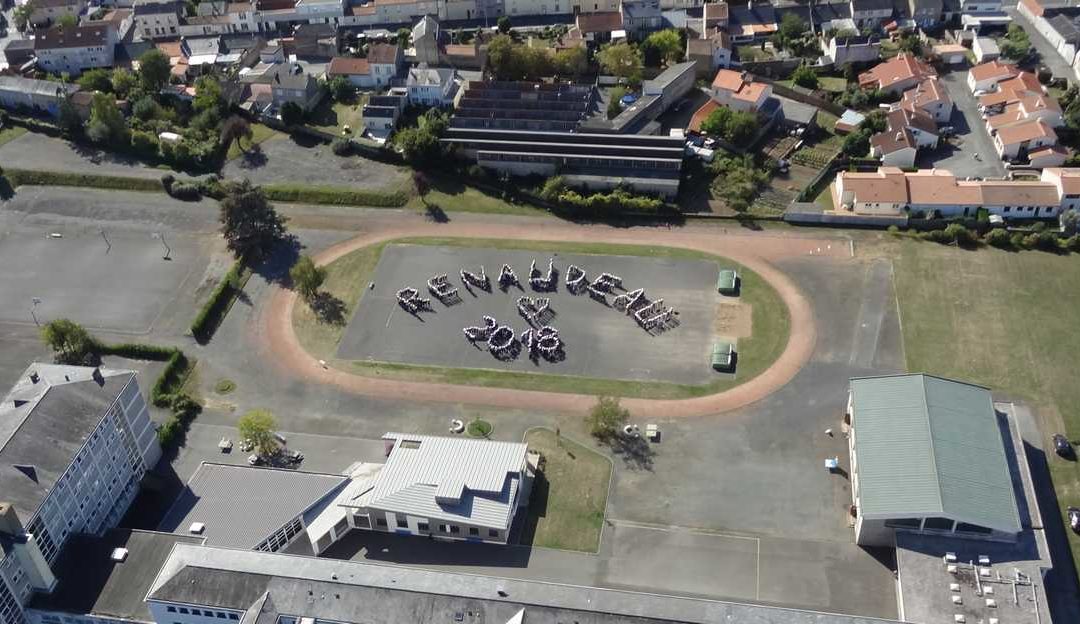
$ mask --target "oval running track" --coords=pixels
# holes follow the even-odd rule
[[[636,412],[670,417],[707,415],[738,409],[768,396],[789,382],[811,357],[817,334],[812,306],[793,281],[771,264],[772,260],[814,254],[848,257],[847,241],[815,239],[769,232],[730,234],[723,230],[622,229],[599,225],[584,226],[545,222],[516,225],[512,223],[456,222],[438,224],[426,221],[408,222],[400,216],[393,222],[374,225],[372,229],[320,252],[313,259],[322,266],[360,248],[385,241],[408,237],[448,237],[505,239],[565,242],[598,242],[682,248],[723,256],[747,266],[773,286],[790,310],[790,340],[779,358],[768,369],[742,384],[716,394],[686,399],[623,398],[622,405]],[[275,285],[256,329],[271,361],[284,368],[287,373],[314,382],[334,385],[346,391],[376,398],[484,405],[511,409],[524,408],[582,413],[595,404],[595,396],[589,395],[367,377],[323,366],[301,346],[292,326],[292,310],[298,295],[288,289]]]

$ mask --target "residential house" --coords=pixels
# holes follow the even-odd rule
[[[509,16],[543,15],[554,14],[564,14],[570,12],[569,0],[504,0],[504,6],[505,14]]]
[[[828,38],[822,36],[821,43],[824,56],[837,67],[841,67],[847,64],[859,64],[872,62],[880,59],[880,41],[875,35],[866,37],[856,36],[839,37],[835,36]]]
[[[1028,119],[997,129],[992,137],[995,149],[1002,160],[1012,161],[1026,158],[1029,153],[1041,148],[1056,145],[1057,141],[1057,135],[1049,124],[1040,119]]]
[[[410,51],[411,60],[417,63],[426,63],[434,66],[439,63],[440,40],[440,27],[438,22],[429,16],[425,15],[413,26],[410,38],[412,47]]]
[[[1033,94],[1022,97],[1000,109],[994,109],[1001,111],[986,117],[987,130],[991,135],[1002,128],[1033,119],[1040,119],[1052,128],[1059,128],[1065,124],[1062,110],[1057,101],[1048,95],[1038,94]]]
[[[368,51],[367,60],[370,66],[375,87],[382,88],[389,86],[391,80],[395,78],[403,64],[403,51],[397,44],[375,43],[370,46]]]
[[[29,4],[32,8],[28,21],[32,27],[41,28],[56,24],[62,17],[69,16],[77,21],[82,13],[87,9],[87,0],[30,0]]]
[[[293,43],[297,57],[320,58],[331,58],[337,55],[340,48],[340,35],[336,26],[326,23],[311,23],[298,25],[293,34]]]
[[[1017,76],[1021,71],[1015,65],[1004,63],[997,60],[993,60],[972,67],[968,72],[967,83],[972,92],[988,92],[995,89],[998,83]]]
[[[983,64],[1000,58],[1000,48],[994,39],[990,37],[979,37],[975,37],[972,43],[972,51],[976,59],[976,63]]]
[[[11,111],[26,111],[38,114],[44,113],[54,117],[59,116],[59,103],[65,97],[69,97],[79,91],[78,85],[44,80],[39,80],[12,76],[0,75],[0,108]]]
[[[10,68],[16,69],[33,60],[34,56],[34,43],[32,39],[8,39],[3,51],[4,59]]]
[[[907,1],[910,18],[920,27],[925,28],[932,27],[939,23],[942,19],[943,9],[943,0],[909,0]]]
[[[197,15],[184,18],[178,29],[179,33],[183,36],[218,35],[254,32],[258,30],[255,7],[249,2],[227,2],[222,0],[199,2],[197,9]]]
[[[1047,95],[1046,90],[1031,72],[1021,72],[1012,78],[999,82],[991,92],[981,95],[978,99],[980,112],[985,116],[997,114],[1006,107],[1017,102],[1026,97]]]
[[[575,29],[586,42],[600,44],[610,41],[613,33],[623,29],[623,15],[618,11],[601,11],[603,12],[580,13],[575,16]]]
[[[413,105],[444,108],[451,105],[455,91],[455,70],[446,68],[433,68],[423,65],[409,69],[406,81],[406,86],[409,104]]]
[[[879,29],[892,18],[894,9],[892,0],[850,0],[850,7],[851,17],[858,29]]]
[[[899,106],[908,110],[920,110],[927,113],[938,123],[945,123],[950,120],[954,107],[947,91],[936,78],[929,78],[921,82],[915,87],[904,92]]]
[[[1046,180],[1054,174],[1043,173],[1043,181],[995,180],[963,180],[945,170],[928,169],[906,172],[898,168],[885,166],[874,172],[839,172],[832,186],[833,202],[842,211],[867,215],[938,214],[944,217],[973,217],[982,208],[1005,219],[1051,218],[1058,215],[1065,201],[1058,186]],[[1066,188],[1075,189],[1071,181]]]
[[[433,15],[437,17],[440,13],[438,0],[382,0],[374,3],[376,8],[376,23],[385,24],[398,24],[411,23],[415,20],[425,15]]]
[[[620,0],[569,0],[570,8],[570,12],[575,15],[587,13],[606,12],[619,12]]]
[[[327,75],[328,79],[343,77],[349,81],[353,86],[362,89],[372,89],[375,85],[371,68],[366,58],[334,57],[328,66]]]
[[[66,73],[76,75],[87,69],[109,67],[113,66],[116,41],[116,31],[110,24],[101,24],[69,27],[55,26],[46,30],[40,30],[35,34],[34,49],[39,67],[51,73]]]
[[[444,20],[469,20],[484,16],[483,11],[484,7],[495,4],[481,0],[447,0],[440,5],[439,19]]]
[[[722,105],[736,111],[755,112],[760,111],[772,94],[772,88],[769,84],[758,82],[753,82],[752,76],[747,72],[740,72],[727,69],[720,69],[711,84],[711,90],[713,98]]]
[[[923,111],[898,108],[887,113],[887,129],[872,136],[870,142],[872,156],[881,159],[883,165],[907,168],[914,167],[915,159],[920,148],[934,148],[938,140],[938,128],[932,117]]]
[[[730,17],[729,6],[725,0],[705,3],[702,8],[703,13],[702,18],[703,22],[702,24],[703,30],[716,29],[726,30],[730,22]]]
[[[850,381],[845,420],[850,426],[848,435],[856,543],[865,546],[893,546],[897,532],[941,534],[968,539],[990,539],[1014,541],[1022,530],[1009,462],[1010,449],[1006,448],[989,389],[922,373],[873,377],[855,378]],[[932,190],[954,190],[947,178],[933,178]]]
[[[623,0],[620,6],[620,12],[622,16],[623,29],[631,40],[642,40],[652,32],[663,29],[663,18],[659,0]]]
[[[302,110],[309,112],[317,106],[323,92],[315,76],[306,72],[300,64],[292,63],[284,63],[276,66],[271,79],[267,81],[271,88],[273,106],[279,110],[285,103],[290,102],[299,105]]]
[[[227,51],[220,36],[209,36],[207,37],[183,37],[180,42],[181,54],[189,68],[198,68],[204,66],[213,66],[219,63]]]
[[[407,96],[392,94],[390,95],[378,95],[370,97],[363,109],[363,120],[366,131],[374,137],[384,139],[392,132],[407,102]]]
[[[124,41],[128,36],[134,25],[134,18],[132,9],[112,9],[105,12],[96,19],[92,19],[84,18],[82,25],[89,25],[106,24],[111,26],[116,32],[117,42]]]
[[[294,9],[297,19],[304,20],[309,24],[322,23],[336,24],[344,15],[345,0],[297,0]]]
[[[1070,0],[1020,0],[1017,4],[1017,11],[1028,19],[1034,27],[1050,44],[1067,63],[1074,65],[1080,43],[1080,7]]]
[[[1002,12],[1002,4],[1001,0],[959,0],[960,8],[961,13],[969,15],[990,14],[996,14]]]
[[[1067,210],[1080,210],[1080,168],[1049,168],[1042,171],[1040,180],[1053,184],[1060,198],[1060,210],[1063,212]]]
[[[162,456],[157,436],[134,371],[34,363],[25,370],[0,405],[0,419],[6,430],[0,442],[0,497],[0,542],[0,596],[5,622],[27,622],[26,608],[37,593],[56,590],[59,558],[68,542],[80,534],[99,534],[118,525],[138,493],[141,480]],[[84,586],[90,575],[82,577]]]
[[[134,16],[134,27],[136,37],[149,40],[178,37],[181,17],[184,11],[184,4],[176,0],[137,0],[133,8]]]
[[[1068,150],[1060,146],[1050,146],[1052,147],[1039,148],[1034,151],[1028,153],[1028,157],[1029,161],[1028,166],[1034,169],[1043,169],[1060,167],[1064,165],[1068,159],[1070,155]]]
[[[687,60],[695,63],[695,71],[699,77],[713,76],[718,69],[730,67],[732,46],[730,37],[725,29],[719,28],[714,28],[711,33],[704,32],[699,36],[688,36],[686,56]]]
[[[920,59],[908,53],[902,53],[889,60],[879,64],[870,70],[859,75],[859,85],[863,88],[879,89],[885,92],[898,94],[914,86],[928,78],[933,78],[937,76],[936,71]]]

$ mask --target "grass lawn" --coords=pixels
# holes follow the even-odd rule
[[[354,101],[346,103],[342,102],[332,102],[328,97],[312,112],[308,126],[318,130],[338,136],[343,134],[344,126],[349,125],[353,137],[363,131],[362,110],[369,97],[368,93],[358,94]]]
[[[544,459],[542,471],[536,477],[521,542],[533,546],[590,552],[597,552],[604,518],[612,465],[606,457],[582,445],[562,437],[558,440],[551,430],[535,429],[528,432],[525,438],[530,450],[539,452]]]
[[[783,351],[789,334],[789,313],[778,294],[755,273],[737,263],[720,257],[682,249],[596,243],[572,243],[454,238],[413,238],[394,241],[398,243],[502,249],[547,250],[575,253],[714,260],[737,269],[742,282],[741,300],[752,307],[753,336],[739,340],[740,356],[736,379],[723,378],[708,384],[696,385],[580,377],[486,369],[440,367],[383,362],[338,360],[334,355],[346,325],[321,323],[305,304],[299,302],[294,309],[293,324],[300,342],[309,353],[346,371],[363,375],[447,383],[558,392],[567,392],[627,397],[684,398],[713,394],[745,382],[765,370]],[[322,289],[343,302],[343,319],[350,320],[360,296],[372,276],[385,243],[357,250],[329,264],[327,278]]]
[[[252,137],[250,141],[244,140],[244,147],[248,149],[269,139],[274,137],[283,135],[275,130],[265,125],[256,123],[251,125]],[[241,156],[243,151],[235,140],[229,147],[226,157],[228,161]]]
[[[819,88],[822,90],[833,93],[843,93],[847,87],[847,82],[844,78],[840,77],[821,76],[819,79]]]
[[[425,212],[429,206],[436,206],[446,212],[465,212],[535,216],[548,215],[548,212],[525,203],[516,204],[508,202],[499,197],[443,176],[429,176],[431,188],[422,202],[417,196],[408,204],[411,208]]]
[[[21,136],[27,132],[27,130],[20,126],[8,126],[0,130],[0,146]]]
[[[1080,265],[1075,257],[1034,251],[1012,252],[986,248],[971,252],[910,239],[887,243],[895,260],[896,281],[908,370],[934,373],[980,384],[1025,400],[1037,410],[1063,522],[1067,505],[1080,506],[1080,464],[1063,460],[1053,453],[1049,435],[1063,430],[1071,440],[1080,440],[1080,384],[1075,383],[1075,365],[1080,348]],[[1067,529],[1075,562],[1080,562],[1080,537]]]
[[[825,211],[831,211],[835,209],[831,192],[831,184],[825,186],[821,193],[820,192],[814,201]]]

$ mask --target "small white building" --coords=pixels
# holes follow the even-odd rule
[[[982,91],[986,92],[994,90],[999,83],[1019,75],[1020,71],[1015,65],[1004,63],[994,59],[975,66],[969,70],[967,80],[968,87],[974,92]]]
[[[997,129],[992,137],[995,148],[1000,158],[1004,160],[1015,160],[1039,149],[1057,144],[1057,136],[1052,127],[1040,119],[1030,119]]]
[[[977,63],[984,63],[998,59],[1000,56],[1000,49],[995,40],[989,37],[976,37],[972,44],[972,51],[975,57]]]
[[[975,539],[1014,541],[1022,530],[1009,463],[989,389],[922,373],[851,379],[846,412],[853,503],[856,515],[855,534],[857,544],[868,546],[895,546],[895,534],[900,531],[950,535]]]
[[[712,97],[720,104],[733,110],[747,112],[758,112],[772,94],[772,87],[768,83],[754,82],[751,75],[746,72],[740,72],[727,69],[720,69],[714,78],[712,84]]]

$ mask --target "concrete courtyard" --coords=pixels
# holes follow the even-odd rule
[[[721,296],[715,290],[720,268],[716,262],[620,256],[605,256],[412,245],[390,245],[384,250],[373,279],[374,287],[365,291],[339,347],[338,357],[349,360],[371,360],[443,366],[538,372],[554,374],[695,384],[706,383],[718,376],[708,365],[714,338],[712,328]],[[565,360],[530,359],[525,352],[508,361],[495,359],[482,340],[472,345],[463,338],[462,327],[483,325],[483,315],[490,315],[519,335],[529,326],[517,311],[516,300],[522,296],[550,298],[551,319],[547,324],[558,329],[564,345]],[[627,315],[610,307],[613,295],[602,304],[585,293],[571,294],[565,286],[565,271],[571,263],[583,268],[590,280],[605,271],[623,277],[625,291],[644,287],[649,300],[661,299],[678,311],[678,325],[662,333],[647,333]],[[409,286],[428,298],[426,280],[440,273],[450,273],[450,283],[459,288],[460,302],[448,305],[432,300],[432,311],[409,314],[397,302],[396,291]],[[534,292],[527,280],[531,261],[544,273],[552,256],[561,276],[555,292]],[[482,264],[493,286],[490,292],[464,286],[458,274],[459,267],[478,272]],[[525,286],[502,289],[497,286],[498,271],[504,262],[511,265]]]
[[[920,150],[915,164],[921,168],[936,168],[949,170],[961,179],[969,177],[999,178],[1005,175],[1005,167],[996,152],[983,120],[979,114],[977,101],[967,84],[967,64],[941,74],[939,80],[955,104],[950,121],[939,126],[952,125],[956,135],[947,141],[942,141],[936,150]]]

